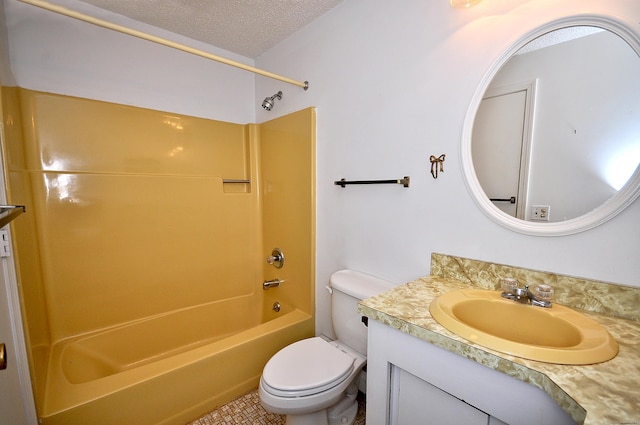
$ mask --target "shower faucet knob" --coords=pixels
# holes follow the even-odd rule
[[[272,251],[271,256],[267,257],[266,260],[268,264],[273,265],[277,268],[282,268],[284,264],[284,255],[281,249],[279,248],[274,248]]]

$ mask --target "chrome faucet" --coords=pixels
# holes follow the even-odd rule
[[[502,297],[508,299],[521,303],[547,308],[553,307],[551,300],[554,292],[552,287],[548,285],[542,284],[535,287],[533,292],[529,290],[529,285],[525,284],[524,288],[519,287],[516,280],[511,278],[502,279],[502,287],[503,291],[501,294]]]
[[[286,281],[282,280],[275,278],[277,279],[268,280],[263,282],[263,289],[266,290],[273,287],[278,287],[282,283]]]

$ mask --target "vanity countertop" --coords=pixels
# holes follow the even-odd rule
[[[580,424],[595,425],[640,424],[640,385],[638,381],[640,374],[640,322],[579,310],[604,326],[619,344],[619,353],[614,359],[599,364],[575,366],[544,363],[504,354],[475,344],[447,330],[434,320],[429,312],[429,304],[438,296],[451,291],[470,287],[468,283],[449,278],[434,276],[427,276],[395,288],[385,293],[362,301],[359,306],[360,313],[396,329],[484,365],[541,388]]]

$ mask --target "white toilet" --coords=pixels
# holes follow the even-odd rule
[[[320,337],[310,338],[293,343],[276,353],[266,364],[259,384],[259,394],[262,404],[267,411],[280,414],[286,414],[286,425],[353,425],[357,411],[357,403],[356,398],[359,387],[363,392],[366,387],[359,378],[366,362],[367,344],[367,328],[362,322],[362,317],[357,311],[357,302],[393,288],[393,284],[372,276],[349,270],[342,270],[333,274],[330,279],[330,285],[333,329],[338,339],[333,341]]]

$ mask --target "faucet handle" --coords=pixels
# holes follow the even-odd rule
[[[553,297],[554,293],[554,289],[550,286],[545,284],[537,285],[534,289],[534,296],[538,299],[544,301],[551,301]]]
[[[514,278],[503,278],[500,280],[501,284],[502,291],[509,293],[513,293],[518,286],[518,281]]]
[[[282,268],[284,264],[284,255],[281,249],[279,248],[274,248],[272,251],[271,256],[266,257],[266,262],[271,265],[273,265],[277,268]]]

